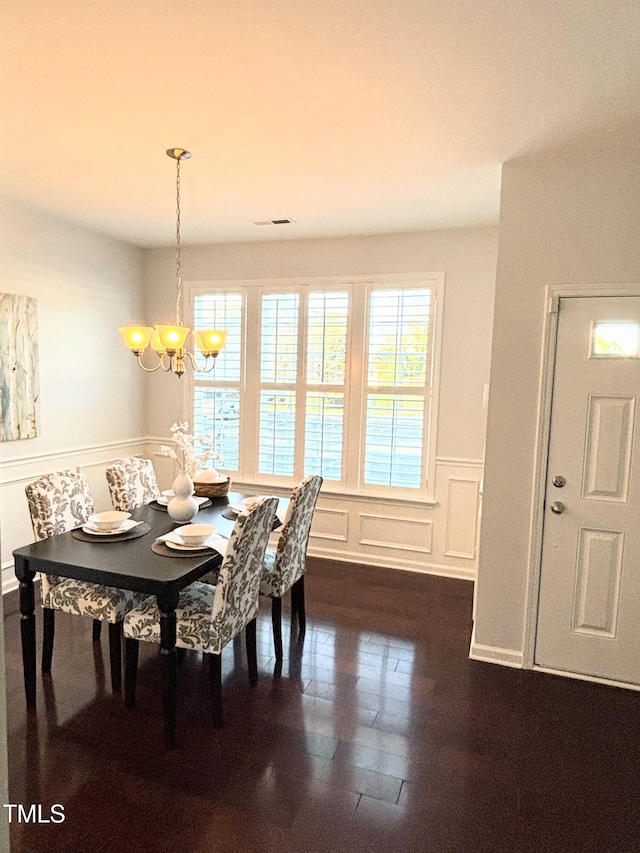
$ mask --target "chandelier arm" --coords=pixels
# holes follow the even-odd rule
[[[213,371],[215,364],[215,358],[206,358],[204,366],[198,365],[195,354],[185,350],[184,357],[188,358],[194,370],[199,373],[209,373]]]
[[[148,372],[155,372],[161,368],[162,368],[166,371],[167,369],[164,365],[165,359],[164,355],[158,357],[158,363],[153,367],[149,367],[145,366],[142,362],[142,355],[136,356],[137,362],[139,366],[143,371]]]

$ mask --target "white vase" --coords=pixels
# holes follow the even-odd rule
[[[194,485],[190,476],[182,469],[176,477],[173,484],[173,490],[175,495],[168,503],[167,510],[170,517],[175,521],[183,524],[191,521],[198,512],[198,504],[193,497],[194,489]]]

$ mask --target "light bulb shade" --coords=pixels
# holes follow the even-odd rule
[[[187,327],[172,325],[155,325],[154,329],[158,332],[162,348],[168,351],[175,351],[184,348],[186,339],[191,330]]]
[[[207,328],[194,331],[197,345],[203,355],[213,354],[217,355],[225,345],[227,334],[227,330],[223,330],[211,328]]]
[[[133,352],[141,352],[145,350],[149,344],[153,330],[151,326],[133,325],[118,327],[126,346]]]
[[[154,328],[151,335],[150,344],[151,348],[159,355],[164,355],[166,351],[162,344],[158,331]]]

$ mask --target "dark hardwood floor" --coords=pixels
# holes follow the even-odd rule
[[[633,692],[468,660],[473,585],[464,581],[311,560],[307,577],[307,633],[303,648],[288,643],[288,600],[283,608],[285,659],[281,674],[274,672],[269,603],[265,603],[258,625],[259,685],[249,688],[244,647],[233,643],[223,653],[225,727],[217,731],[209,725],[208,662],[197,654],[187,654],[179,669],[178,750],[167,753],[163,744],[158,648],[141,644],[137,707],[126,712],[121,696],[110,694],[106,630],[100,647],[91,644],[91,622],[58,613],[52,677],[38,676],[38,713],[26,713],[22,679],[17,592],[4,597],[5,614],[11,803],[41,804],[44,818],[55,803],[64,805],[65,822],[52,824],[11,823],[12,853],[95,853],[303,851],[456,851],[588,851],[640,851],[640,695]]]

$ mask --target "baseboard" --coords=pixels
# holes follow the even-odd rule
[[[474,624],[471,641],[469,657],[473,660],[503,665],[509,667],[523,669],[523,654],[522,650],[507,649],[478,643],[475,640],[475,624]]]
[[[471,581],[475,581],[475,568],[463,568],[435,563],[426,563],[420,566],[409,564],[401,558],[386,557],[382,560],[366,553],[354,552],[341,549],[327,549],[315,547],[310,543],[307,553],[311,556],[341,562],[368,565],[375,567],[414,572]]]
[[[3,596],[17,589],[19,585],[18,579],[15,574],[13,561],[10,561],[2,565],[0,577],[1,577],[1,592]]]

